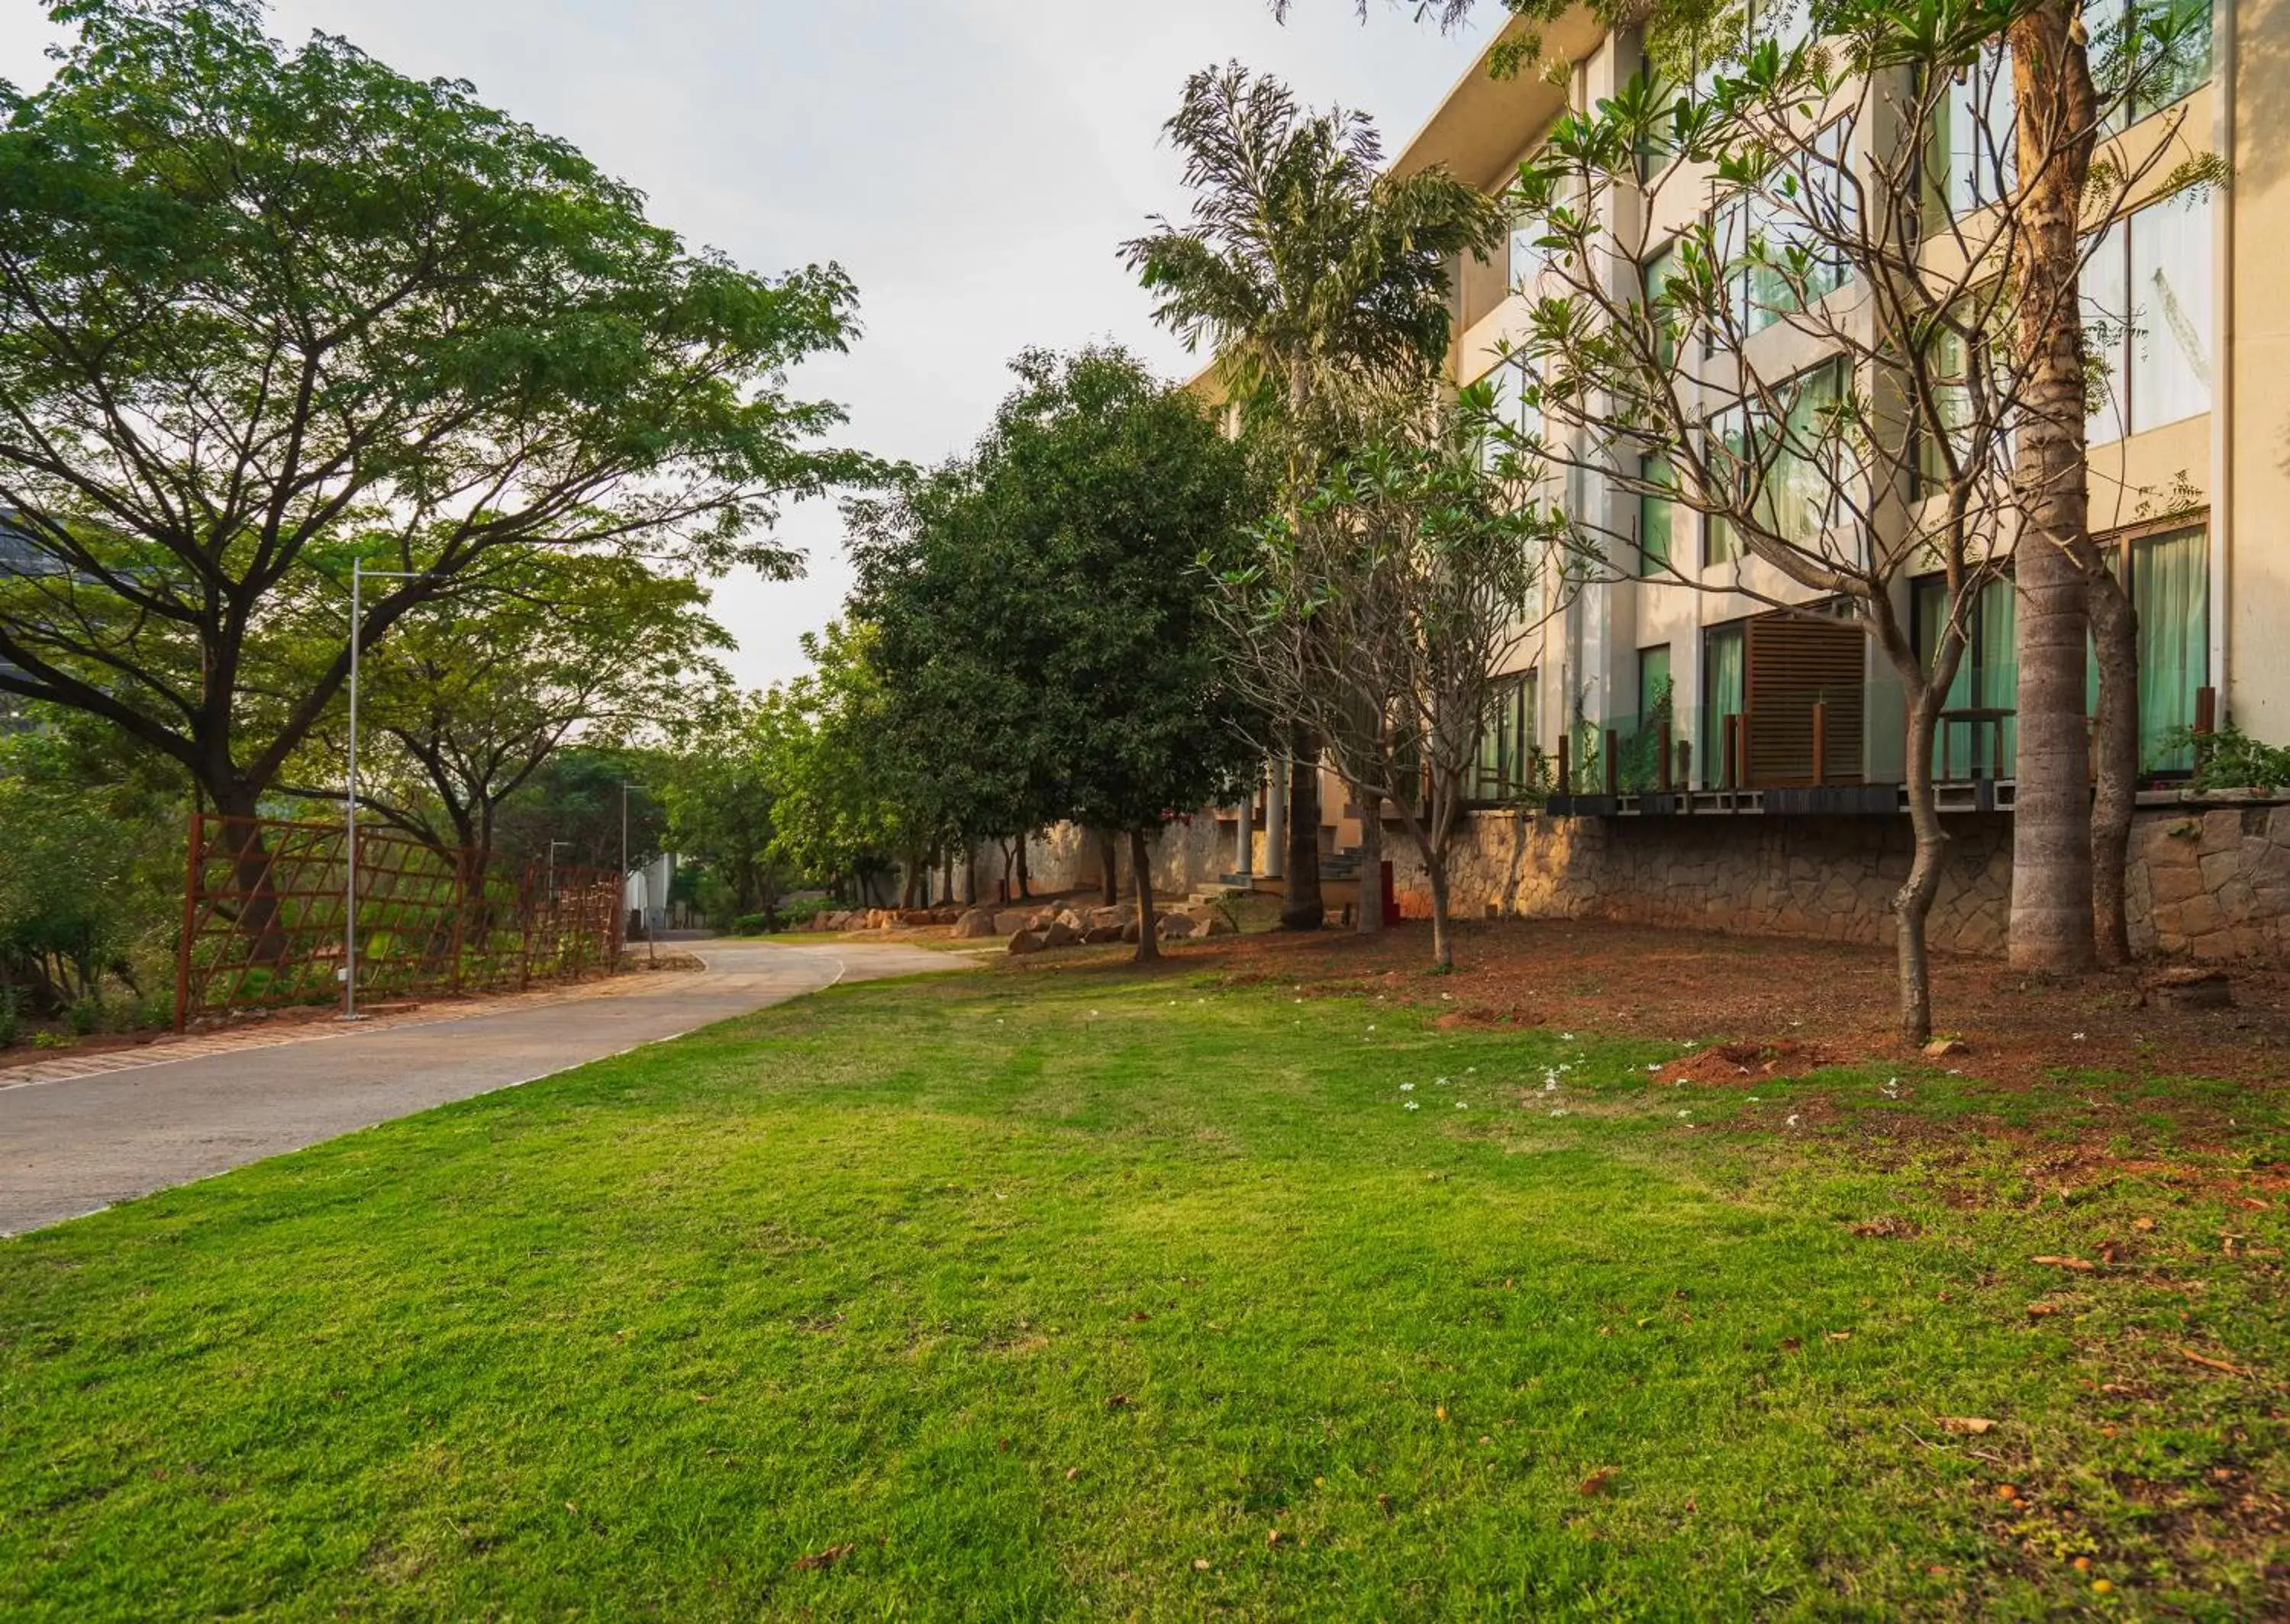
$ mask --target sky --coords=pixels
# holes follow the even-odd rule
[[[845,404],[852,417],[842,439],[885,458],[934,463],[974,441],[1008,388],[1007,360],[1029,345],[1068,348],[1109,338],[1128,345],[1172,378],[1189,376],[1200,363],[1158,328],[1117,245],[1187,206],[1177,160],[1160,135],[1189,72],[1230,59],[1281,75],[1305,101],[1365,109],[1396,153],[1469,64],[1481,36],[1448,36],[1378,0],[1363,24],[1350,0],[1297,0],[1288,25],[1275,25],[1262,0],[273,0],[273,33],[295,42],[316,28],[342,35],[403,73],[468,79],[486,101],[578,146],[603,167],[645,192],[654,220],[759,273],[834,260],[857,283],[862,332],[849,354],[809,363],[794,378],[797,393]],[[789,510],[779,537],[808,556],[805,579],[784,583],[734,576],[717,588],[716,612],[741,644],[730,664],[742,682],[759,685],[801,671],[800,636],[836,617],[849,583],[835,506],[813,501]],[[41,0],[0,0],[0,76],[26,87],[46,77],[44,49],[56,36]]]

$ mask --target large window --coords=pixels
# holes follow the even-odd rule
[[[1705,788],[1723,788],[1725,767],[1725,740],[1729,720],[1743,712],[1745,697],[1745,626],[1741,622],[1705,628],[1703,635],[1701,726],[1698,751],[1699,774]]]
[[[2207,190],[2198,188],[2142,210],[2102,231],[2084,270],[2081,290],[2086,345],[2095,355],[2099,376],[2087,431],[2091,444],[2104,444],[2203,413],[2212,408],[2214,308],[2211,202]]]
[[[1672,696],[1671,646],[1668,644],[1642,648],[1638,652],[1638,693],[1637,714],[1640,728],[1656,728],[1669,716]]]
[[[2138,620],[2141,756],[2143,771],[2184,772],[2193,766],[2190,750],[2169,746],[2170,734],[2194,723],[2198,692],[2208,684],[2208,541],[2206,529],[2199,525],[2131,541],[2121,557],[2130,571],[2131,592]]]
[[[2107,112],[2106,127],[2111,133],[2178,102],[2211,79],[2213,68],[2212,0],[2142,0],[2135,5],[2122,0],[2086,0],[2081,15],[2088,35],[2094,74],[2105,92],[2124,92]]]
[[[1964,628],[1966,645],[1942,706],[1945,712],[2014,708],[2017,702],[2016,625],[2013,582],[2000,579],[1985,584]],[[1942,721],[1934,738],[1934,771],[1959,780],[1976,769],[1983,774],[1998,774],[1997,751],[2001,750],[2000,776],[2014,776],[2016,761],[2016,718],[1983,723],[1962,716]],[[1932,574],[1913,583],[1914,634],[1920,660],[1928,671],[1935,658],[1950,611],[1946,577]]]
[[[1649,490],[1641,493],[1638,500],[1639,574],[1649,578],[1669,575],[1676,520],[1676,506],[1673,497]],[[1667,492],[1675,489],[1675,474],[1666,460],[1656,457],[1640,458],[1639,476],[1642,483]]]
[[[1733,325],[1741,334],[1754,334],[1816,302],[1845,284],[1851,268],[1836,252],[1836,243],[1854,235],[1854,195],[1846,178],[1850,157],[1846,121],[1839,120],[1815,134],[1806,155],[1781,162],[1758,191],[1731,196],[1717,206],[1713,218],[1714,247],[1726,270],[1726,295]],[[1792,265],[1792,254],[1800,251],[1808,258],[1802,270]]]
[[[1534,786],[1535,770],[1534,732],[1538,675],[1532,671],[1500,679],[1493,688],[1481,727],[1471,799],[1483,804],[1506,804],[1518,801]]]
[[[1643,299],[1655,330],[1655,351],[1660,363],[1665,369],[1675,364],[1677,345],[1677,330],[1675,313],[1665,309],[1661,303],[1662,292],[1677,270],[1677,250],[1673,241],[1645,260],[1641,271]]]
[[[1960,218],[2003,201],[2016,185],[2016,143],[2014,102],[2009,52],[1999,45],[1952,79],[1934,110],[1933,126],[1923,155],[1927,202],[1942,215]]]
[[[1710,419],[1709,455],[1713,476],[1752,492],[1761,526],[1795,548],[1820,551],[1823,532],[1843,520],[1842,492],[1853,477],[1852,451],[1838,415],[1846,404],[1846,369],[1841,359],[1811,368],[1774,391],[1785,416],[1776,427],[1768,417],[1743,407],[1730,408]],[[1740,541],[1728,522],[1712,516],[1705,529],[1705,564],[1724,564],[1740,556]]]
[[[1524,218],[1514,220],[1509,237],[1509,275],[1511,291],[1522,294],[1530,300],[1541,297],[1537,284],[1548,260],[1547,252],[1538,244],[1545,231],[1538,220]]]

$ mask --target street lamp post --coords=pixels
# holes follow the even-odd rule
[[[622,912],[626,912],[625,885],[629,871],[629,795],[631,790],[649,791],[651,787],[629,780],[621,780],[621,865],[624,892]],[[645,892],[645,928],[648,964],[656,964],[656,940],[649,912],[650,897],[648,884]]]
[[[407,580],[435,579],[435,572],[365,569],[361,560],[354,560],[350,611],[347,780],[345,907],[345,932],[342,975],[344,985],[343,1021],[358,1020],[356,998],[358,849],[357,798],[357,752],[363,579],[374,578]]]

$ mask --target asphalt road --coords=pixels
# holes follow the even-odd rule
[[[305,1041],[172,1060],[156,1048],[148,1065],[10,1087],[0,1073],[0,1236],[21,1233],[450,1101],[527,1082],[842,982],[973,967],[968,958],[898,946],[803,947],[706,942],[675,946],[706,961],[705,973],[663,975],[656,986],[417,1024],[332,1031]]]

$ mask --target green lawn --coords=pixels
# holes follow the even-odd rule
[[[2285,1537],[2283,1211],[2236,1204],[2252,1160],[2282,1154],[2279,1105],[2250,1101],[2228,1145],[2174,1146],[2167,1115],[2114,1148],[2152,1161],[2097,1166],[2082,1080],[2008,1097],[1946,1076],[1835,1073],[1743,1090],[1650,1085],[1645,1066],[1679,1051],[1434,1024],[1389,1005],[1098,970],[984,974],[849,988],[0,1245],[0,1617],[77,1620],[260,1613],[312,1618],[1568,1618],[2280,1616],[2290,1600]]]

